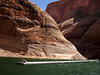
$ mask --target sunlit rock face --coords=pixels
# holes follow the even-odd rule
[[[99,39],[100,35],[100,0],[62,0],[55,2],[51,3],[47,6],[46,10],[55,20],[58,24],[60,29],[65,37],[66,38],[69,40],[77,47],[78,51],[86,57],[89,58],[99,58],[100,60],[100,37]]]
[[[13,52],[18,53],[24,56],[28,56],[46,58],[51,58],[68,59],[82,59],[85,57],[82,57],[76,49],[74,45],[64,38],[62,34],[57,26],[56,22],[44,11],[41,9],[35,4],[34,4],[27,0],[0,0],[0,48]],[[3,49],[0,54],[5,53],[6,53]],[[9,52],[7,56],[11,56],[9,54]]]

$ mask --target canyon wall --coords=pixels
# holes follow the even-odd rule
[[[56,22],[44,11],[41,9],[35,4],[34,4],[27,0],[0,0],[0,53],[1,51],[0,56],[6,56],[4,55],[10,56],[14,56],[13,52],[17,55],[19,54],[24,56],[31,57],[49,58],[68,59],[84,59],[84,57],[78,52],[73,44],[64,38],[64,37],[60,31],[58,27]],[[10,54],[9,52],[10,50]]]
[[[46,9],[46,10],[55,20],[58,24],[59,27],[66,39],[67,39],[73,43],[77,48],[79,52],[87,58],[93,58],[97,59],[96,58],[100,59],[100,37],[99,39],[100,35],[100,0],[60,0],[60,1],[49,3]]]

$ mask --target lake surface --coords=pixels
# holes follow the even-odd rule
[[[0,61],[0,75],[100,75],[100,61],[93,62],[73,63],[55,64],[47,64],[31,65],[18,65],[17,62],[22,58],[2,58],[1,56]],[[53,60],[38,59],[26,59],[29,61],[51,61]]]

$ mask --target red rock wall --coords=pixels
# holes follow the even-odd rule
[[[100,9],[97,7],[100,7],[100,1],[98,0],[92,1],[94,0],[84,0],[86,1],[82,0],[60,0],[60,1],[49,3],[51,4],[48,4],[46,11],[55,19],[57,23],[59,23],[65,21],[65,20],[70,18],[76,15],[81,14],[91,15],[95,14],[100,13]]]
[[[36,5],[31,3],[30,1],[26,0],[0,0],[0,48],[2,48],[6,50],[9,50],[13,52],[18,52],[20,54],[33,57],[50,58],[54,58],[71,59],[81,59],[85,58],[80,55],[82,54],[79,54],[75,47],[72,43],[65,39],[57,26],[56,22],[44,11],[41,9]],[[78,57],[75,56],[79,55],[78,56]]]
[[[100,53],[100,26],[99,21],[100,23],[100,0],[62,0],[55,2],[51,3],[47,6],[46,11],[55,19],[58,24],[60,29],[65,37],[69,40],[77,47],[78,51],[82,53],[82,54],[88,58],[100,58],[100,54],[98,54],[98,52]]]

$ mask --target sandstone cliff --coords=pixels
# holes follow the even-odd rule
[[[59,26],[59,27],[61,30],[64,36],[69,40],[77,47],[78,51],[86,57],[89,58],[99,58],[100,60],[100,37],[99,39],[100,35],[100,0],[59,0],[61,1],[54,2],[49,4],[47,7],[46,11],[55,19]]]
[[[41,9],[35,4],[34,4],[27,0],[0,0],[0,48],[3,48],[1,49],[2,50],[0,54],[2,55],[0,56],[5,55],[2,53],[7,53],[8,55],[6,56],[12,56],[8,54],[12,52],[18,53],[24,56],[40,57],[43,58],[51,58],[68,59],[81,59],[83,58],[77,51],[74,45],[64,38],[62,34],[57,26],[56,22],[44,11]],[[6,50],[8,51],[4,51],[4,49]]]

